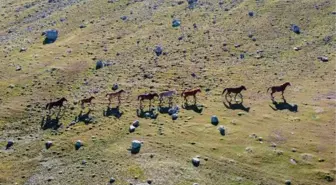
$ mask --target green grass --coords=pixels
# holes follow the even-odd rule
[[[34,18],[36,11],[44,12],[56,4],[33,0],[27,1],[10,0],[1,3],[0,14],[5,14],[0,21],[0,39],[1,44],[0,61],[0,147],[4,148],[8,139],[16,141],[12,150],[0,150],[0,184],[107,184],[111,176],[117,180],[115,184],[144,183],[151,178],[154,184],[177,185],[187,185],[195,183],[211,185],[234,184],[283,184],[289,178],[293,184],[333,184],[327,180],[335,177],[335,98],[327,99],[328,95],[335,96],[335,54],[333,50],[335,43],[334,17],[331,13],[335,8],[330,1],[307,0],[303,1],[224,1],[222,9],[215,0],[205,1],[194,10],[187,9],[187,2],[177,6],[177,1],[152,1],[134,2],[122,0],[112,3],[102,0],[88,0],[57,9],[45,18],[23,23],[29,14]],[[181,109],[179,120],[174,121],[166,114],[159,114],[157,120],[138,118],[135,113],[139,105],[135,97],[140,93],[176,89],[179,93],[187,87],[202,87],[202,92],[198,98],[198,104],[204,105],[202,113]],[[69,100],[66,111],[59,121],[64,125],[57,131],[40,129],[45,103],[63,96]],[[298,112],[274,111],[268,106],[272,105],[266,90],[269,86],[281,84],[289,80],[293,85],[287,89],[285,95],[288,102],[298,105]],[[94,110],[95,123],[86,125],[82,122],[70,127],[65,128],[79,113],[81,109],[75,102],[90,95],[89,90],[94,88],[102,89],[96,96]],[[238,116],[242,110],[229,110],[223,104],[221,94],[224,87],[232,87],[244,84],[248,90],[244,92],[244,107],[251,107],[248,113]],[[111,89],[113,83],[119,83],[121,88],[126,90],[120,110],[124,113],[120,119],[102,116],[108,102],[103,95]],[[42,45],[41,32],[50,28],[58,29],[60,33],[59,39],[51,45]],[[227,136],[220,136],[216,127],[210,124],[211,115],[217,115],[227,130]],[[145,141],[139,154],[131,155],[128,150],[133,139]],[[96,71],[94,58],[113,61],[115,65]],[[158,56],[156,63],[153,51],[155,45],[162,45],[167,55]],[[136,119],[140,119],[140,127],[133,133],[128,133],[128,127]],[[302,34],[296,35],[288,29],[293,22],[302,28]],[[14,10],[29,2],[36,2],[34,6],[17,14]],[[197,168],[192,166],[191,158],[200,155],[201,165]],[[181,28],[171,28],[172,18],[180,18]],[[77,151],[73,148],[75,141],[81,139],[85,145]],[[330,62],[322,63],[316,59],[321,55],[328,56]],[[55,144],[47,151],[43,145],[50,139]],[[262,143],[248,136],[254,133],[264,139]],[[263,58],[256,60],[257,50],[264,50]],[[145,73],[153,73],[154,79],[143,79]],[[325,36],[332,36],[329,44],[322,41]],[[180,107],[183,102],[179,96],[174,100]],[[290,158],[297,159],[298,165],[290,164]],[[256,12],[254,18],[247,15],[249,10]],[[256,42],[248,37],[249,32],[253,32]],[[22,65],[22,71],[15,71],[15,65]],[[125,23],[119,18],[124,15],[129,18]],[[237,59],[241,53],[245,53],[245,60]],[[27,52],[19,52],[20,47],[27,47]],[[299,52],[292,49],[298,46],[302,47]],[[83,85],[84,78],[88,80],[88,86]],[[85,24],[87,28],[79,29],[80,24]],[[58,20],[62,17],[67,19],[63,23]],[[251,153],[246,151],[247,146],[252,149]],[[223,51],[224,43],[229,51]],[[13,28],[14,34],[6,33]],[[278,144],[276,148],[271,147],[272,143]],[[87,164],[82,166],[82,160],[86,160]],[[29,27],[33,28],[31,32],[25,30]],[[194,72],[198,78],[190,77]],[[183,41],[177,40],[183,34]],[[304,155],[313,156],[307,160]],[[54,20],[58,24],[50,26]],[[238,49],[234,44],[242,44]],[[53,72],[47,71],[53,68],[57,69]],[[321,157],[325,162],[317,162]],[[7,87],[14,83],[13,89]],[[192,28],[195,22],[198,28]],[[292,148],[296,148],[297,152],[292,152]],[[156,11],[152,8],[158,4]],[[280,155],[275,151],[283,151]]]

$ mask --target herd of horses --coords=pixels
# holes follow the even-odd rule
[[[137,98],[140,104],[140,108],[143,108],[142,103],[145,99],[149,101],[149,107],[151,107],[152,102],[155,98],[159,98],[159,104],[160,106],[165,98],[169,100],[169,106],[171,106],[173,98],[177,94],[177,90],[172,90],[159,93],[148,93],[139,95]],[[232,99],[231,95],[234,94],[234,99],[236,102],[238,94],[242,100],[242,96],[241,92],[248,89],[243,85],[238,87],[232,88],[225,88],[222,93],[223,96],[224,92],[226,100],[230,102]],[[188,97],[193,97],[195,105],[197,101],[197,94],[202,92],[200,88],[194,89],[186,89],[181,93],[181,97],[183,97],[185,102],[188,103]],[[268,88],[267,91],[271,90],[271,99],[274,100],[273,94],[277,92],[281,92],[283,100],[284,98],[284,92],[287,86],[291,86],[290,82],[287,82],[279,86],[273,86]],[[118,107],[121,103],[121,95],[127,91],[122,90],[116,91],[118,92],[107,93],[105,97],[108,97],[109,103],[111,105],[112,99],[117,98],[118,102]],[[68,100],[64,97],[58,100],[48,103],[45,108],[50,111],[54,106],[59,108],[63,107],[64,102]],[[92,100],[96,98],[92,96],[91,97],[80,100],[81,107],[84,108],[84,105],[87,104],[92,105]],[[227,97],[231,97],[230,101]]]

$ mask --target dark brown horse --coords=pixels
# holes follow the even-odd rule
[[[151,101],[156,97],[160,98],[158,97],[160,96],[156,93],[150,93],[146,94],[142,94],[138,96],[138,100],[140,101],[140,107],[142,107],[142,101],[145,100],[149,100],[150,104],[149,103],[149,107],[151,107]]]
[[[196,96],[197,93],[201,93],[201,89],[200,88],[196,88],[196,89],[189,90],[185,90],[181,93],[181,97],[184,97],[185,102],[188,102],[187,97],[192,96],[194,97],[194,103],[196,104],[197,99]]]
[[[231,94],[235,94],[234,100],[236,100],[237,95],[240,95],[241,99],[242,97],[241,91],[246,90],[247,90],[245,86],[242,85],[242,86],[234,88],[225,88],[222,93],[222,96],[226,91],[225,97],[228,102],[231,102],[229,101],[228,101],[227,96],[230,96]]]
[[[89,104],[91,106],[93,98],[94,99],[96,98],[92,96],[90,98],[86,98],[81,100],[80,103],[81,101],[81,107],[84,108],[84,104]]]
[[[61,108],[63,105],[64,101],[67,101],[67,99],[63,97],[64,98],[62,98],[59,100],[53,102],[47,103],[46,108],[47,109],[49,110],[53,108],[53,107],[57,107]]]
[[[288,82],[284,83],[283,85],[277,86],[273,86],[268,88],[267,91],[268,93],[270,89],[271,91],[271,97],[273,101],[274,98],[273,94],[276,92],[280,92],[282,93],[282,97],[284,100],[284,95],[283,95],[285,90],[287,86],[291,86],[292,85]]]
[[[126,92],[124,90],[120,90],[116,92],[108,93],[107,92],[106,97],[108,97],[109,103],[110,105],[111,103],[112,98],[117,97],[118,101],[118,105],[120,105],[121,101],[121,94]]]

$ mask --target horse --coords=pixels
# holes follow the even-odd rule
[[[177,94],[177,91],[175,90],[171,90],[169,91],[161,92],[159,95],[160,104],[159,102],[160,106],[162,102],[164,97],[167,97],[169,100],[169,106],[172,102],[173,96]]]
[[[138,96],[138,101],[140,101],[140,107],[142,107],[142,101],[145,100],[149,100],[150,104],[149,103],[149,107],[151,107],[151,101],[156,97],[160,98],[158,97],[160,96],[156,93],[150,93],[146,94],[142,94]]]
[[[64,101],[67,101],[67,99],[63,97],[64,98],[62,98],[59,100],[53,102],[47,103],[45,108],[49,110],[53,108],[53,107],[57,107],[61,108],[63,105]]]
[[[234,100],[236,100],[237,95],[239,94],[242,100],[242,96],[241,91],[246,90],[247,90],[245,86],[242,85],[242,86],[234,88],[225,88],[222,93],[222,96],[226,91],[225,97],[228,102],[230,101],[227,100],[227,96],[230,95],[231,95],[231,93],[235,94]]]
[[[273,93],[274,94],[276,92],[280,92],[282,93],[282,97],[284,100],[284,95],[283,95],[285,90],[287,86],[291,86],[290,82],[287,82],[279,86],[273,86],[268,88],[267,91],[268,93],[270,89],[271,91],[271,97],[273,101],[274,99]]]
[[[121,101],[121,94],[126,92],[123,90],[119,90],[119,91],[106,94],[106,97],[108,97],[109,103],[110,105],[111,103],[111,99],[115,97],[117,97],[118,101],[118,105],[120,105]]]
[[[187,100],[188,102],[187,97],[192,96],[194,97],[194,101],[195,105],[197,100],[196,98],[196,94],[198,93],[201,93],[201,89],[200,88],[196,88],[196,89],[189,90],[185,90],[181,93],[181,97],[184,97],[184,99],[187,103]]]
[[[92,101],[92,100],[96,98],[92,96],[89,98],[83,99],[79,102],[81,102],[81,107],[84,108],[84,104],[90,104],[91,107]]]

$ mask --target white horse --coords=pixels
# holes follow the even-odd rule
[[[160,104],[160,106],[162,102],[164,97],[167,97],[169,100],[169,105],[171,105],[173,97],[173,96],[177,94],[177,91],[175,90],[171,90],[169,91],[165,91],[160,93],[159,96]]]

